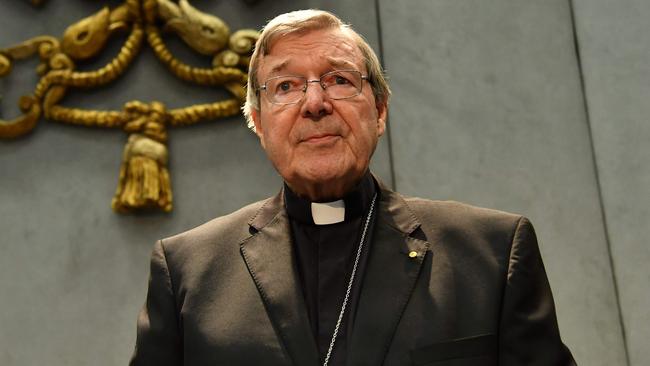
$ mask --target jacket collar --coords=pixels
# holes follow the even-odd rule
[[[380,180],[373,174],[373,177],[378,183],[381,194],[380,207],[379,207],[386,224],[407,235],[412,234],[421,224],[416,216],[401,195],[391,190]]]
[[[284,200],[284,188],[278,194],[272,197],[267,199],[257,211],[253,217],[248,221],[248,224],[257,231],[259,231],[266,226],[278,215],[284,210],[283,204]]]
[[[378,184],[381,198],[379,204],[379,208],[381,212],[385,213],[386,224],[403,233],[409,235],[415,231],[421,224],[401,195],[391,190],[375,175],[371,173],[372,177]],[[284,194],[284,187],[278,194],[266,200],[266,201],[249,221],[248,224],[258,231],[265,226],[281,212],[285,210],[283,203],[285,199]]]

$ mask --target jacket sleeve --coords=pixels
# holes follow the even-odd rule
[[[151,258],[150,275],[146,300],[145,304],[139,315],[137,323],[137,338],[134,353],[130,362],[129,366],[181,366],[183,361],[183,349],[178,317],[170,275],[162,241],[158,241],[154,247]]]
[[[499,366],[568,366],[576,364],[568,348],[562,343],[558,328],[554,303],[533,227],[527,218],[521,218],[518,223],[513,237],[509,259],[506,284],[501,311],[499,337]]]

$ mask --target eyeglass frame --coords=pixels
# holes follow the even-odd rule
[[[363,80],[370,82],[370,79],[368,75],[363,75],[360,71],[352,69],[344,69],[342,70],[333,70],[320,75],[319,79],[309,79],[306,77],[298,75],[281,75],[269,78],[259,87],[256,90],[259,96],[260,91],[264,90],[268,92],[267,85],[269,81],[281,78],[294,77],[306,80],[302,91],[303,95],[295,101],[287,103],[276,102],[267,97],[267,98],[272,104],[279,105],[290,105],[299,103],[304,97],[306,95],[307,89],[310,83],[318,83],[324,92],[328,89],[322,83],[322,78],[327,75],[339,72],[353,72],[359,74],[361,81],[357,93],[353,95],[341,98],[334,98],[328,95],[328,98],[335,100],[343,100],[355,97],[361,94],[363,90]]]

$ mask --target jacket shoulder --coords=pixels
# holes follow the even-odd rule
[[[494,209],[486,208],[456,201],[450,200],[433,200],[416,197],[402,196],[405,202],[415,211],[421,214],[430,213],[439,213],[448,216],[450,215],[454,218],[461,216],[470,218],[501,219],[519,220],[522,216],[518,214],[508,212]]]
[[[526,218],[520,215],[498,210],[480,207],[455,201],[445,201],[431,200],[414,197],[404,197],[405,202],[419,220],[424,231],[435,231],[438,235],[447,236],[451,235],[461,237],[484,238],[492,242],[503,242],[510,243],[521,220]]]
[[[215,218],[201,225],[181,233],[162,239],[161,242],[166,254],[166,255],[181,254],[191,250],[194,253],[201,253],[203,249],[209,253],[214,252],[215,248],[226,246],[235,246],[246,238],[251,235],[249,229],[249,222],[264,205],[273,198],[269,198],[248,205],[237,210],[229,214]]]

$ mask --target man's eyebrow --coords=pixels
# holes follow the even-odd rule
[[[343,59],[331,57],[327,57],[328,63],[332,66],[336,68],[339,68],[344,69],[342,68],[351,69],[356,69],[357,67],[355,64],[349,61]]]
[[[358,67],[352,62],[344,59],[328,56],[326,58],[328,62],[333,68],[338,69],[355,69]],[[269,76],[280,73],[286,69],[289,65],[291,60],[287,59],[275,65],[270,69],[268,74]]]
[[[289,60],[284,60],[284,61],[272,67],[270,71],[269,70],[269,75],[271,75],[275,73],[277,73],[283,70],[288,66],[289,62]]]

